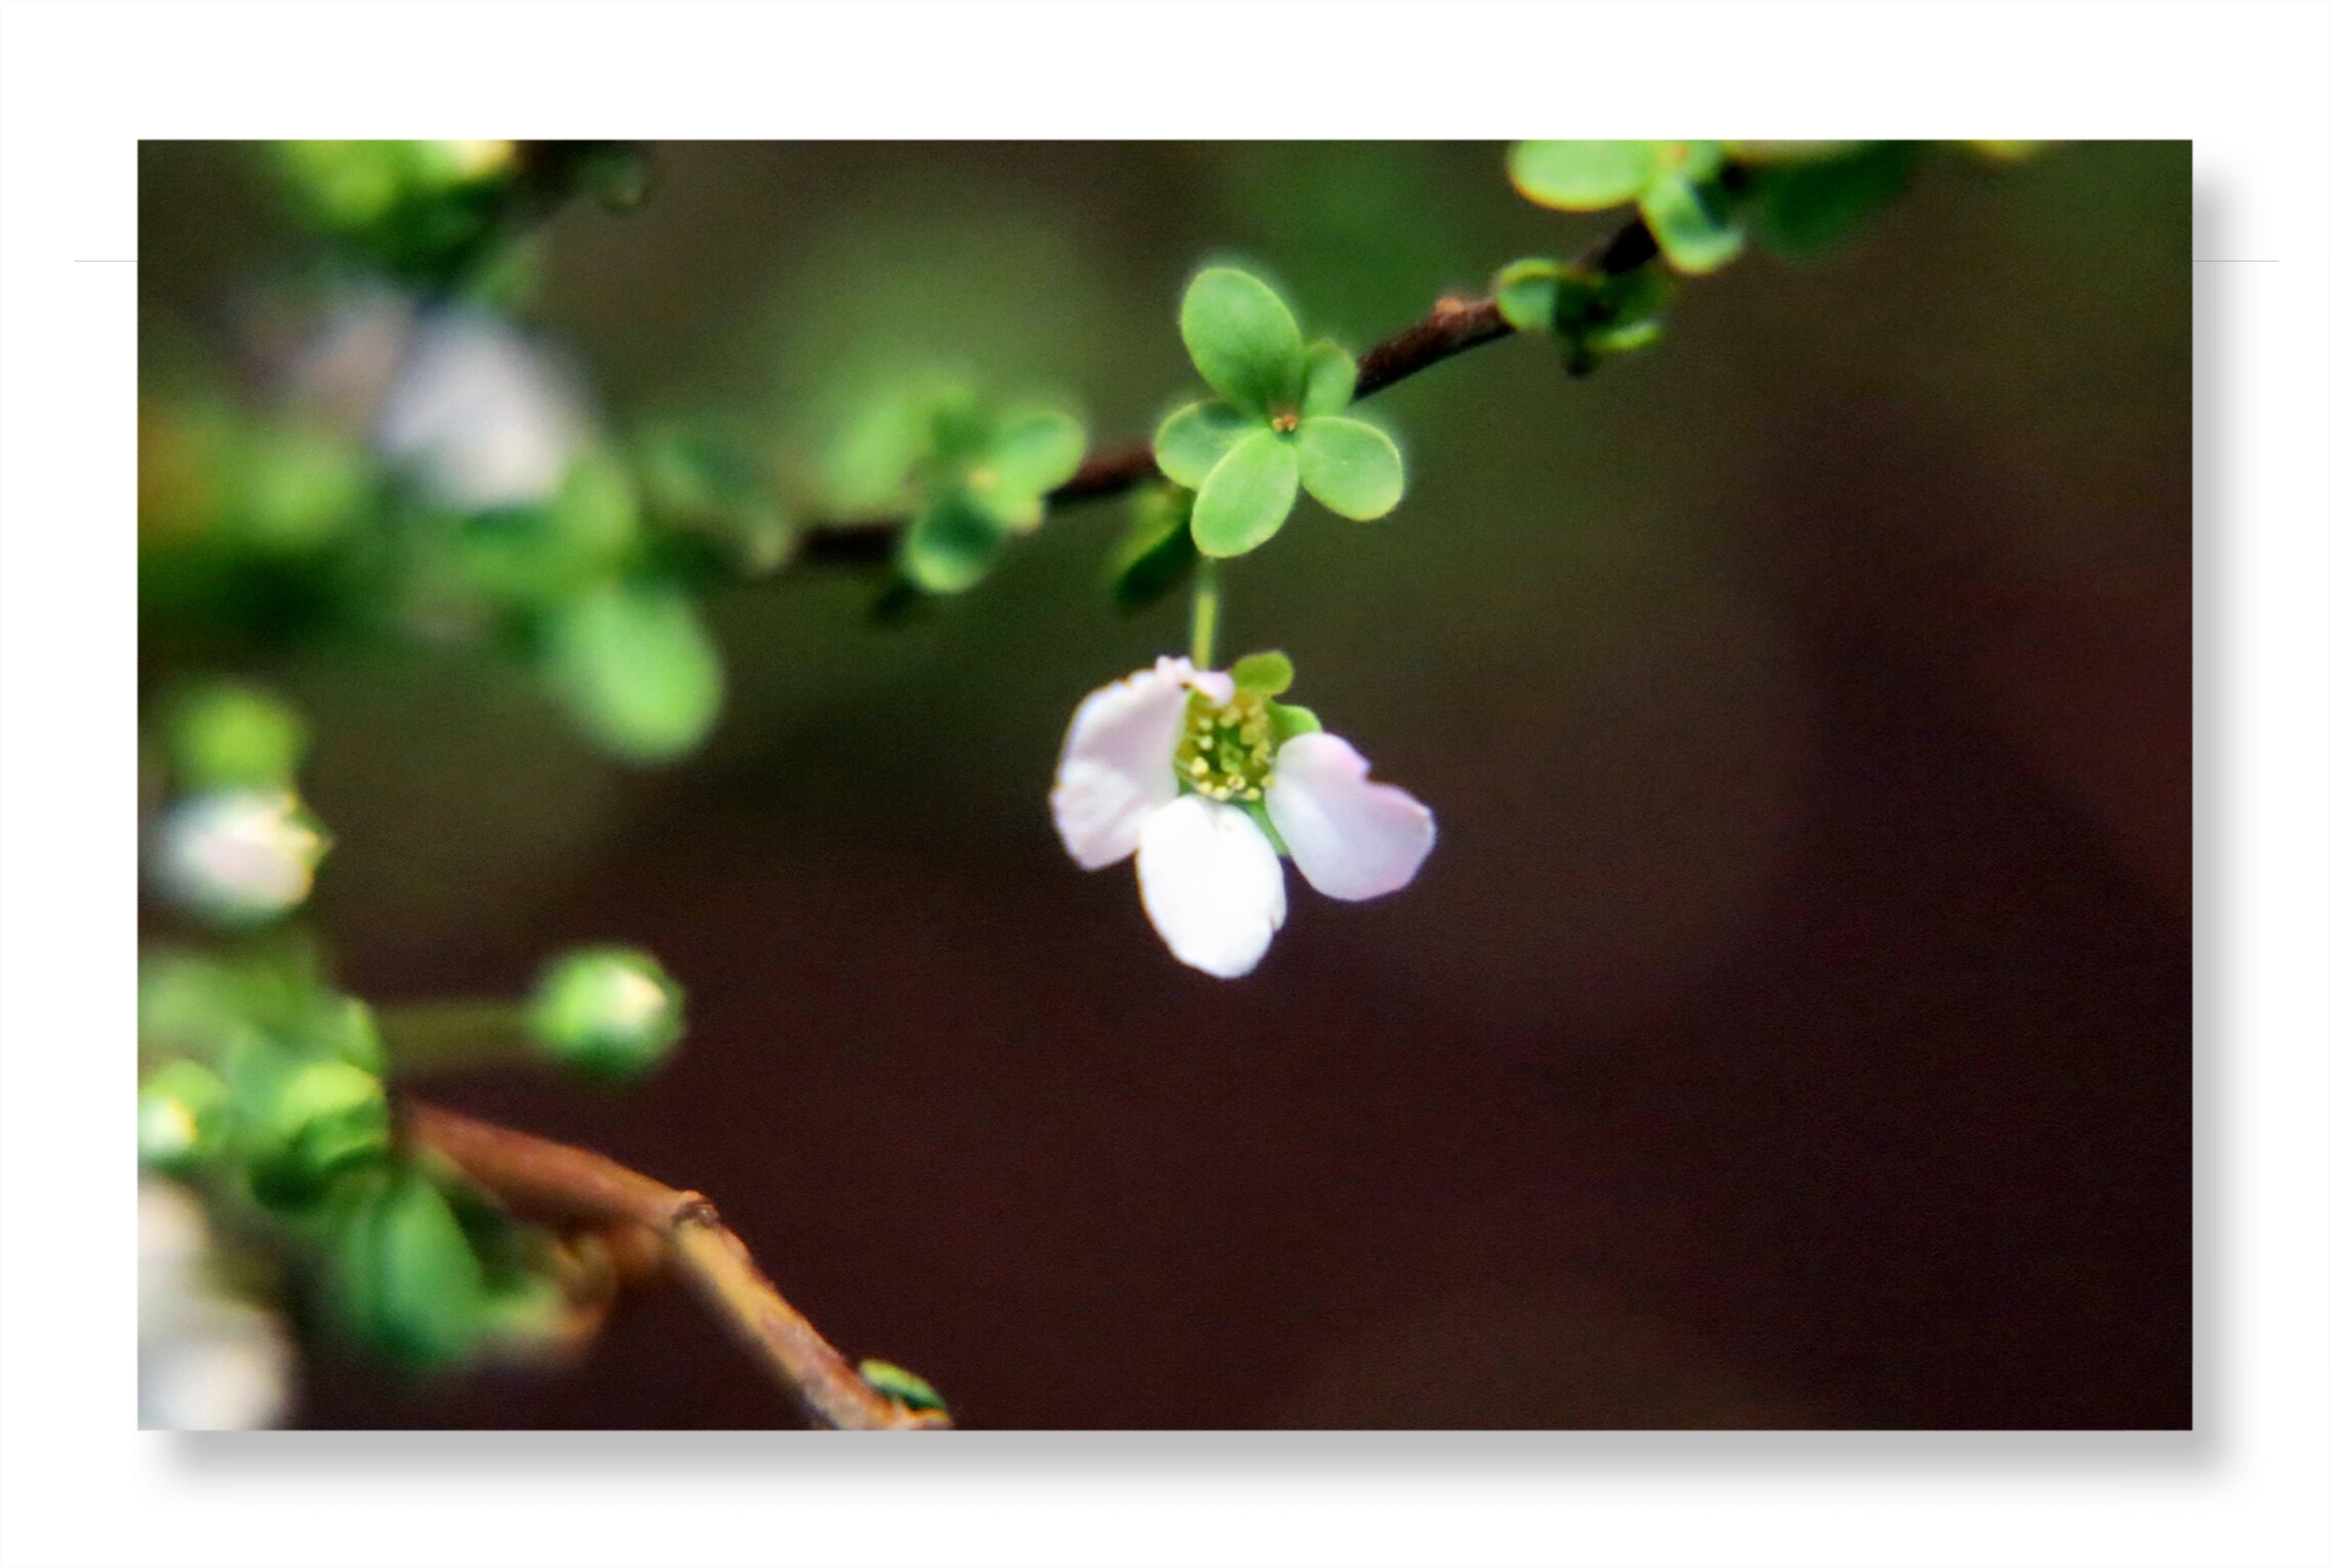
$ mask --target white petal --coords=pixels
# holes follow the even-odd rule
[[[1144,909],[1177,959],[1223,979],[1244,976],[1258,963],[1285,915],[1284,883],[1277,855],[1261,829],[1240,809],[1192,794],[1179,798],[1150,816],[1141,830],[1136,866]]]
[[[1071,855],[1084,869],[1094,869],[1122,861],[1137,848],[1141,825],[1153,811],[1173,800],[1179,790],[1172,762],[1186,713],[1187,684],[1195,675],[1186,658],[1160,658],[1153,669],[1141,671],[1087,694],[1072,718],[1049,802],[1056,829]]]
[[[1278,748],[1273,765],[1274,783],[1265,792],[1265,808],[1298,868],[1317,891],[1340,900],[1364,900],[1396,891],[1409,883],[1435,840],[1432,812],[1403,789],[1369,780],[1369,764],[1346,741],[1329,733],[1312,732],[1297,736]]]

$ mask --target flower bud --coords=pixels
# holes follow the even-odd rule
[[[683,1033],[681,989],[650,955],[631,948],[601,947],[575,950],[559,958],[543,974],[527,1009],[527,1030],[540,1049],[552,1059],[595,1076],[621,1079],[639,1075],[660,1064]]]

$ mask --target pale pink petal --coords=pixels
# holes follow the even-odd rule
[[[1435,828],[1432,812],[1403,789],[1369,780],[1369,763],[1347,741],[1330,733],[1312,732],[1294,737],[1278,748],[1273,765],[1274,782],[1265,791],[1265,808],[1298,868],[1319,893],[1342,900],[1365,900],[1407,886],[1435,843]]]
[[[1092,870],[1119,862],[1135,852],[1142,822],[1152,812],[1173,800],[1179,790],[1172,757],[1180,737],[1192,670],[1186,658],[1160,658],[1153,669],[1141,671],[1087,694],[1072,718],[1050,798],[1053,818],[1066,847],[1080,866]]]
[[[1183,963],[1225,979],[1250,973],[1262,958],[1285,915],[1284,883],[1276,853],[1254,820],[1239,808],[1192,794],[1181,797],[1150,816],[1141,830],[1136,866],[1144,909],[1173,955]]]

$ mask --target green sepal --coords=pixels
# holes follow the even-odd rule
[[[876,1392],[912,1410],[944,1412],[949,1409],[945,1400],[927,1380],[890,1362],[869,1358],[858,1362],[858,1375]]]
[[[1194,494],[1177,484],[1146,486],[1132,498],[1131,521],[1108,554],[1104,567],[1111,600],[1119,612],[1132,614],[1151,606],[1179,585],[1193,570],[1199,556],[1189,528]]]
[[[1330,340],[1322,339],[1311,345],[1305,354],[1305,377],[1300,411],[1304,418],[1338,414],[1352,401],[1358,377],[1358,364],[1345,349]]]
[[[1560,211],[1592,212],[1624,204],[1636,200],[1659,171],[1658,143],[1646,141],[1546,140],[1514,143],[1508,155],[1508,173],[1518,192],[1530,201]]]
[[[1185,292],[1179,319],[1181,334],[1196,368],[1210,387],[1235,406],[1263,420],[1299,407],[1304,376],[1304,348],[1294,316],[1284,302],[1258,278],[1233,268],[1211,268],[1199,272]]]
[[[1293,505],[1300,484],[1300,464],[1293,443],[1272,431],[1259,430],[1246,437],[1217,463],[1197,495],[1192,513],[1192,536],[1198,549],[1208,556],[1227,557],[1248,553],[1271,538],[1283,524]]]
[[[1235,803],[1262,831],[1276,854],[1282,857],[1287,857],[1291,853],[1270,817],[1264,800],[1240,800]]]
[[[366,1346],[409,1372],[444,1370],[467,1358],[486,1325],[484,1270],[446,1195],[429,1179],[412,1172],[397,1172],[360,1200],[343,1221],[336,1252],[336,1300],[344,1325]]]
[[[1194,491],[1201,487],[1223,456],[1246,437],[1268,429],[1264,422],[1222,401],[1208,400],[1187,404],[1168,415],[1154,436],[1153,449],[1160,472],[1176,484]]]
[[[1697,183],[1680,171],[1655,180],[1641,195],[1641,214],[1669,262],[1678,270],[1690,275],[1703,275],[1719,269],[1741,253],[1746,233],[1731,220],[1720,194]]]
[[[1294,435],[1302,487],[1328,510],[1354,520],[1369,521],[1384,516],[1399,503],[1405,486],[1404,468],[1398,449],[1383,430],[1359,420],[1340,415],[1303,420]]]
[[[1290,659],[1283,651],[1272,650],[1244,656],[1234,663],[1229,671],[1235,685],[1241,691],[1270,699],[1290,688],[1294,679],[1294,668]]]
[[[1551,330],[1564,268],[1560,263],[1545,258],[1525,258],[1508,264],[1494,276],[1492,293],[1501,315],[1510,326],[1525,333],[1542,334]]]
[[[690,600],[674,590],[608,581],[593,587],[560,609],[549,623],[545,669],[552,688],[582,732],[603,751],[636,764],[673,760],[694,750],[708,734],[723,704],[724,680],[718,653]]]
[[[1319,732],[1324,728],[1314,712],[1304,706],[1272,701],[1267,707],[1274,744],[1281,744],[1302,734]]]
[[[270,694],[242,682],[208,681],[175,701],[167,726],[172,770],[176,789],[186,794],[232,789],[292,788],[296,770],[309,742],[307,727],[294,709]]]
[[[1907,186],[1922,148],[1915,142],[1888,141],[1861,144],[1831,156],[1777,163],[1754,170],[1748,200],[1748,220],[1760,243],[1774,253],[1792,260],[1808,256],[1840,242],[1874,213],[1898,197]]]

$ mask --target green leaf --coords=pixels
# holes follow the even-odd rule
[[[1289,657],[1281,651],[1273,650],[1244,656],[1236,661],[1229,671],[1236,688],[1264,697],[1274,697],[1291,687],[1294,678],[1294,669]]]
[[[1357,419],[1331,417],[1304,420],[1295,433],[1302,485],[1322,506],[1347,517],[1366,522],[1383,516],[1398,503],[1404,489],[1403,464],[1397,448],[1383,431]]]
[[[1283,524],[1294,502],[1300,481],[1299,464],[1293,442],[1264,430],[1246,436],[1219,461],[1198,491],[1192,512],[1192,536],[1198,549],[1208,556],[1226,557],[1246,553],[1270,539]]]
[[[401,1174],[349,1214],[337,1248],[338,1305],[348,1327],[373,1349],[411,1371],[431,1371],[455,1365],[468,1355],[483,1327],[486,1305],[483,1270],[446,1196],[424,1177]]]
[[[175,783],[183,794],[230,789],[289,788],[308,743],[307,729],[296,711],[259,687],[231,681],[211,681],[189,692],[176,702],[168,728]]]
[[[945,1412],[948,1408],[945,1401],[927,1380],[893,1363],[870,1358],[860,1361],[857,1370],[867,1384],[877,1393],[912,1410]]]
[[[642,764],[670,760],[694,750],[708,733],[721,708],[724,683],[718,655],[690,601],[675,590],[609,582],[592,588],[563,609],[549,628],[545,670],[553,688],[586,734],[606,751]]]
[[[1262,280],[1238,269],[1213,267],[1198,273],[1184,294],[1179,328],[1195,366],[1208,384],[1233,404],[1263,420],[1298,408],[1304,377],[1304,349],[1295,319],[1287,306]]]
[[[1274,743],[1281,744],[1299,735],[1319,732],[1324,728],[1313,711],[1304,706],[1273,701],[1267,705]]]
[[[1351,402],[1358,377],[1358,366],[1352,356],[1337,344],[1323,339],[1312,345],[1306,352],[1305,378],[1301,411],[1304,418],[1339,413]]]
[[[1524,141],[1512,146],[1507,160],[1511,179],[1521,194],[1539,204],[1564,211],[1590,212],[1634,202],[1658,173],[1660,143],[1645,141]]]
[[[1187,488],[1170,485],[1147,486],[1133,498],[1131,524],[1109,553],[1104,570],[1113,604],[1122,613],[1132,614],[1150,606],[1179,585],[1195,567],[1198,555],[1189,525],[1193,496]]]
[[[1744,246],[1745,233],[1719,209],[1719,198],[1679,173],[1661,177],[1643,193],[1641,201],[1642,215],[1669,261],[1680,271],[1695,276],[1713,272],[1735,258]]]
[[[1081,423],[1063,413],[1039,410],[1007,413],[999,420],[982,467],[992,471],[999,490],[1041,496],[1067,480],[1075,472],[1084,457],[1087,439]]]
[[[1655,338],[1659,330],[1653,317],[1669,284],[1663,270],[1644,265],[1613,275],[1565,269],[1556,302],[1555,333],[1564,346],[1566,365],[1572,374],[1585,374],[1605,354],[1638,346]]]
[[[1009,540],[1008,525],[961,492],[950,492],[923,508],[911,523],[900,545],[899,566],[907,580],[927,593],[941,594],[964,591],[984,577],[1000,557]]]
[[[573,556],[597,566],[616,561],[632,543],[639,530],[638,493],[624,465],[608,452],[592,449],[573,461],[551,507],[559,536]]]
[[[1518,331],[1545,334],[1552,328],[1563,268],[1558,262],[1543,258],[1526,258],[1509,264],[1497,272],[1492,290],[1505,321]]]
[[[1247,436],[1267,429],[1264,422],[1224,402],[1207,400],[1187,405],[1169,415],[1159,429],[1152,446],[1160,471],[1176,484],[1193,490],[1202,486],[1215,467],[1229,449]]]
[[[1890,141],[1864,144],[1829,158],[1772,165],[1755,171],[1750,219],[1761,242],[1776,254],[1794,258],[1807,256],[1836,243],[1904,191],[1921,150],[1916,142]]]

